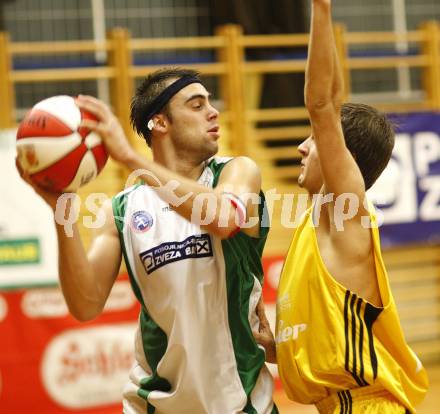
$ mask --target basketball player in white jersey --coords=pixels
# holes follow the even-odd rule
[[[264,210],[260,171],[253,161],[244,157],[229,159],[216,157],[219,135],[218,112],[210,103],[210,96],[196,72],[182,69],[165,69],[152,74],[142,83],[133,99],[131,116],[134,127],[152,149],[154,162],[144,159],[130,146],[116,117],[104,103],[90,96],[81,96],[76,100],[79,107],[96,115],[99,121],[85,120],[83,126],[100,133],[110,156],[130,170],[142,170],[140,176],[144,184],[128,188],[103,207],[106,217],[106,224],[99,229],[87,254],[75,226],[73,237],[67,237],[62,227],[57,224],[60,282],[69,310],[76,319],[83,321],[91,320],[101,313],[118,274],[123,254],[134,292],[141,305],[138,328],[135,342],[135,363],[124,391],[123,408],[125,414],[231,414],[240,413],[265,414],[278,413],[272,399],[273,381],[264,363],[264,351],[255,342],[252,333],[260,324],[255,310],[261,296],[262,270],[260,259],[269,228],[261,222]],[[36,190],[55,211],[58,194],[48,193],[32,184]],[[260,202],[244,197],[247,193],[260,194]],[[203,196],[209,200],[201,204]]]

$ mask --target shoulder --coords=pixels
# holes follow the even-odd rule
[[[112,197],[107,206],[105,206],[106,210],[104,211],[107,216],[112,215],[114,219],[116,226],[119,231],[122,231],[124,219],[129,205],[131,205],[130,199],[133,200],[130,196],[137,192],[142,191],[149,186],[147,186],[140,184],[136,184],[123,190]]]
[[[249,180],[257,182],[261,184],[261,174],[258,165],[250,158],[243,156],[237,157],[213,157],[209,159],[207,167],[214,176],[213,185],[215,188],[219,182],[232,182],[238,184],[241,182],[248,182]]]
[[[257,164],[251,159],[247,157],[241,156],[235,158],[228,162],[219,174],[219,182],[225,185],[230,184],[235,188],[235,193],[255,193],[257,194],[261,191],[262,179],[260,170]]]
[[[141,187],[144,187],[140,184],[135,184],[135,185],[128,187],[113,196],[113,200],[117,199],[121,199],[124,198],[134,191],[138,190],[139,191]]]
[[[241,164],[239,165],[244,165],[253,166],[258,168],[258,166],[256,162],[250,158],[246,156],[238,156],[234,157],[230,156],[215,156],[208,159],[207,164],[210,166],[217,166],[234,165]]]
[[[208,159],[208,164],[211,165],[219,165],[226,164],[232,160],[236,159],[234,158],[236,157],[228,156],[214,156]]]
[[[113,209],[117,209],[118,210],[128,202],[129,198],[131,198],[133,194],[138,194],[142,192],[148,191],[149,187],[140,183],[139,183],[132,186],[126,188],[118,193],[112,197],[112,201]]]
[[[235,170],[239,172],[250,174],[254,174],[258,176],[261,174],[260,169],[256,162],[250,158],[245,156],[240,156],[236,157],[230,158],[227,161],[224,166],[224,170]]]

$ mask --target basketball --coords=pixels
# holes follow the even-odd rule
[[[85,128],[79,126],[83,119],[96,119],[93,115],[82,110],[75,104],[74,97],[61,95],[44,99],[33,106],[19,125],[16,138],[18,158],[23,170],[28,173],[34,182],[51,191],[60,192],[68,192],[75,191],[95,178],[105,165],[108,155],[99,135]]]

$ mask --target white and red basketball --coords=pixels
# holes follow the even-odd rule
[[[99,135],[85,128],[78,127],[83,119],[95,119],[94,115],[81,110],[70,96],[61,95],[48,98],[37,103],[27,114],[20,124],[17,133],[17,148],[18,156],[21,166],[30,176],[32,180],[48,190],[65,192],[74,191],[94,179],[102,169],[107,161],[108,155]]]

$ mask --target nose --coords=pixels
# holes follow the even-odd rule
[[[299,152],[303,157],[307,155],[308,153],[309,148],[308,144],[310,139],[310,137],[309,137],[301,143],[298,147],[298,150]]]
[[[219,111],[214,107],[211,105],[209,105],[208,119],[211,120],[217,119],[219,115]]]

